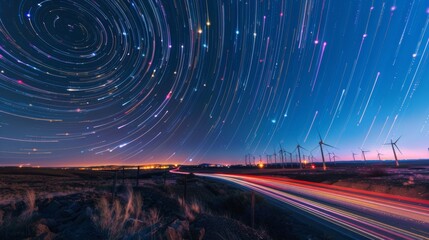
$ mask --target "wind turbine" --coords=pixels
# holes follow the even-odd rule
[[[290,158],[291,168],[293,167],[293,163],[292,160],[293,162],[292,152],[285,151],[285,153],[288,153]]]
[[[336,158],[338,157],[335,153],[331,153],[333,154],[333,157],[332,157],[334,161],[334,165],[336,165]]]
[[[298,151],[298,155],[299,159],[298,157],[300,169],[302,169],[301,153],[301,151],[299,150],[304,149],[305,151],[305,148],[304,148],[299,144],[297,144],[296,149]]]
[[[282,168],[284,168],[284,151],[281,144],[280,145],[280,150],[279,150],[281,161]]]
[[[331,154],[333,154],[331,152],[327,151],[328,153],[330,163],[331,162],[332,162]]]
[[[317,146],[310,151],[311,159],[312,163],[314,163],[314,158],[313,151],[317,150],[318,146]]]
[[[273,152],[274,160],[275,165],[277,165],[277,161],[276,163],[277,159],[276,149],[274,147],[274,154]]]
[[[336,148],[328,144],[324,143],[320,135],[320,132],[319,135],[319,139],[320,137],[319,145],[321,152],[322,160],[323,164],[323,168],[324,172],[326,170],[326,166],[325,159],[323,151],[323,145],[334,148]]]
[[[357,155],[359,154],[357,154],[353,152],[352,151],[352,156],[354,161],[356,161],[355,156]]]
[[[270,159],[271,159],[271,155],[267,154],[266,153],[266,157],[267,167],[268,167]]]
[[[382,159],[381,160],[381,155],[383,155],[383,154],[377,151],[377,155],[380,162]]]
[[[364,160],[366,163],[366,157],[365,153],[367,152],[371,152],[370,151],[361,149],[361,152]]]
[[[398,159],[397,156],[395,149],[395,146],[397,150],[402,154],[402,153],[398,147],[396,143],[398,142],[401,137],[400,137],[394,142],[393,142],[392,138],[390,143],[386,143],[385,145],[391,145],[394,155],[395,159],[395,164],[397,168],[399,165]]]

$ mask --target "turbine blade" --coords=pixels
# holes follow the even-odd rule
[[[312,152],[318,148],[320,147],[318,146],[317,146],[310,151],[311,152]]]
[[[324,143],[323,144],[325,145],[332,148],[337,149],[337,148],[331,145]]]
[[[402,136],[401,136],[393,143],[395,144],[399,141]]]
[[[394,145],[396,148],[401,154],[402,156],[403,154],[399,148],[396,144],[396,142]]]

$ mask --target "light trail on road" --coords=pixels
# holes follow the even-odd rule
[[[310,182],[277,177],[224,174],[207,174],[198,173],[194,175],[230,182],[238,185],[280,202],[281,205],[349,238],[360,239],[364,238],[371,239],[429,239],[429,201],[361,190]]]

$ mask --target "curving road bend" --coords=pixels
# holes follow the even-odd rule
[[[225,174],[210,174],[196,173],[195,175],[233,183],[275,200],[284,207],[290,209],[308,219],[334,231],[345,237],[353,239],[429,239],[429,201],[361,190],[304,181],[275,177]]]

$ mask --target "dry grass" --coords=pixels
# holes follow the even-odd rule
[[[101,198],[96,207],[96,214],[92,217],[93,221],[101,231],[102,234],[109,239],[115,239],[122,238],[128,234],[132,234],[138,231],[142,225],[143,221],[143,217],[142,210],[143,202],[141,196],[137,193],[133,193],[132,189],[129,189],[127,195],[125,203],[123,205],[120,200],[115,200],[111,205],[106,198]]]
[[[161,218],[161,217],[160,213],[158,209],[150,209],[148,214],[145,217],[145,223],[146,223],[151,226],[156,224],[156,223],[160,222]]]
[[[179,197],[178,200],[180,206],[181,206],[184,213],[187,219],[191,222],[195,220],[196,215],[197,215],[204,212],[204,209],[201,203],[195,199],[188,203],[182,198]]]
[[[199,214],[203,212],[204,212],[204,210],[202,204],[198,201],[197,200],[193,200],[190,204],[190,208],[194,213]]]
[[[2,216],[5,214],[0,210],[0,239],[19,239],[28,237],[32,234],[32,230],[30,226],[34,211],[37,211],[36,202],[36,193],[32,190],[27,190],[24,196],[23,201],[25,208],[20,215],[16,218],[9,216]]]
[[[36,195],[34,191],[32,190],[28,190],[25,195],[23,200],[26,207],[25,211],[21,214],[21,217],[25,219],[27,219],[31,218],[32,215],[35,210],[37,210],[36,203]]]

